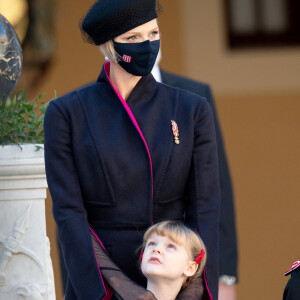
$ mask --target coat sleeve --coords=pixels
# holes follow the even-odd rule
[[[220,231],[219,238],[220,238],[219,245],[219,275],[228,275],[237,277],[237,264],[238,260],[236,231],[235,218],[234,200],[230,174],[220,126],[218,120],[217,112],[214,104],[213,97],[210,87],[206,86],[205,96],[212,109],[214,117],[218,155],[219,171],[221,195],[220,218],[220,222],[219,227]]]
[[[90,229],[91,233],[92,242],[95,250],[96,259],[99,264],[102,274],[105,280],[112,290],[114,295],[114,299],[123,300],[157,300],[153,293],[147,290],[133,281],[128,277],[125,274],[111,259],[108,254],[101,241],[92,229]]]
[[[219,179],[217,149],[213,117],[210,106],[207,101],[203,101],[195,115],[194,136],[194,142],[192,159],[191,164],[187,192],[187,199],[186,222],[188,226],[197,229],[207,248],[207,263],[205,269],[205,283],[208,292],[214,299],[218,299],[218,282],[219,224],[220,188]]]
[[[51,102],[46,111],[44,126],[45,140],[45,160],[47,180],[52,199],[53,207],[52,205],[53,214],[58,230],[58,237],[61,247],[69,277],[76,296],[78,300],[85,299],[96,300],[101,299],[105,296],[106,292],[97,263],[89,231],[86,211],[84,207],[80,186],[76,171],[72,149],[71,129],[67,114],[65,114],[56,102]]]

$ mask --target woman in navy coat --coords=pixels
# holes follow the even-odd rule
[[[208,258],[204,276],[206,295],[211,299],[217,299],[218,275],[218,229],[220,196],[216,144],[212,112],[206,99],[195,94],[156,82],[150,72],[154,64],[159,48],[159,31],[157,23],[157,4],[155,0],[99,0],[91,8],[82,22],[82,29],[88,40],[96,45],[102,45],[101,49],[111,60],[104,65],[96,82],[71,92],[51,102],[47,108],[44,127],[45,133],[45,156],[47,179],[53,202],[53,213],[58,229],[58,235],[68,273],[68,280],[65,299],[104,299],[106,292],[100,270],[95,257],[90,230],[99,236],[113,261],[134,281],[141,284],[146,283],[138,269],[136,249],[141,245],[144,231],[151,225],[163,220],[180,220],[199,233],[207,246]],[[201,299],[200,287],[196,283],[180,294],[177,299]]]

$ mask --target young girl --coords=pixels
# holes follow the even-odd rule
[[[94,232],[91,230],[93,243],[95,250],[96,258],[104,278],[112,289],[114,293],[114,299],[121,299],[125,300],[142,299],[174,300],[180,291],[186,287],[202,274],[206,261],[206,250],[203,242],[199,236],[181,223],[174,221],[163,221],[152,226],[145,232],[143,245],[141,247],[141,263],[140,267],[143,274],[147,279],[147,288],[148,292],[125,276],[123,272],[111,262],[101,242]],[[105,299],[110,299],[111,295]]]

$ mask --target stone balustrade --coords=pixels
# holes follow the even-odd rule
[[[0,300],[30,299],[31,300],[55,300],[55,293],[53,271],[50,255],[50,245],[46,233],[45,210],[45,203],[47,183],[46,181],[43,150],[35,151],[35,145],[29,144],[24,144],[21,151],[19,146],[11,145],[0,147]]]

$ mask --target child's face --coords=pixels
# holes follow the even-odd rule
[[[188,277],[193,275],[194,266],[195,262],[192,262],[190,258],[184,245],[179,245],[172,241],[169,237],[165,236],[161,236],[154,233],[150,237],[147,241],[145,249],[144,249],[141,267],[142,272],[147,279],[158,280],[164,279],[171,280],[182,280],[182,283]]]

